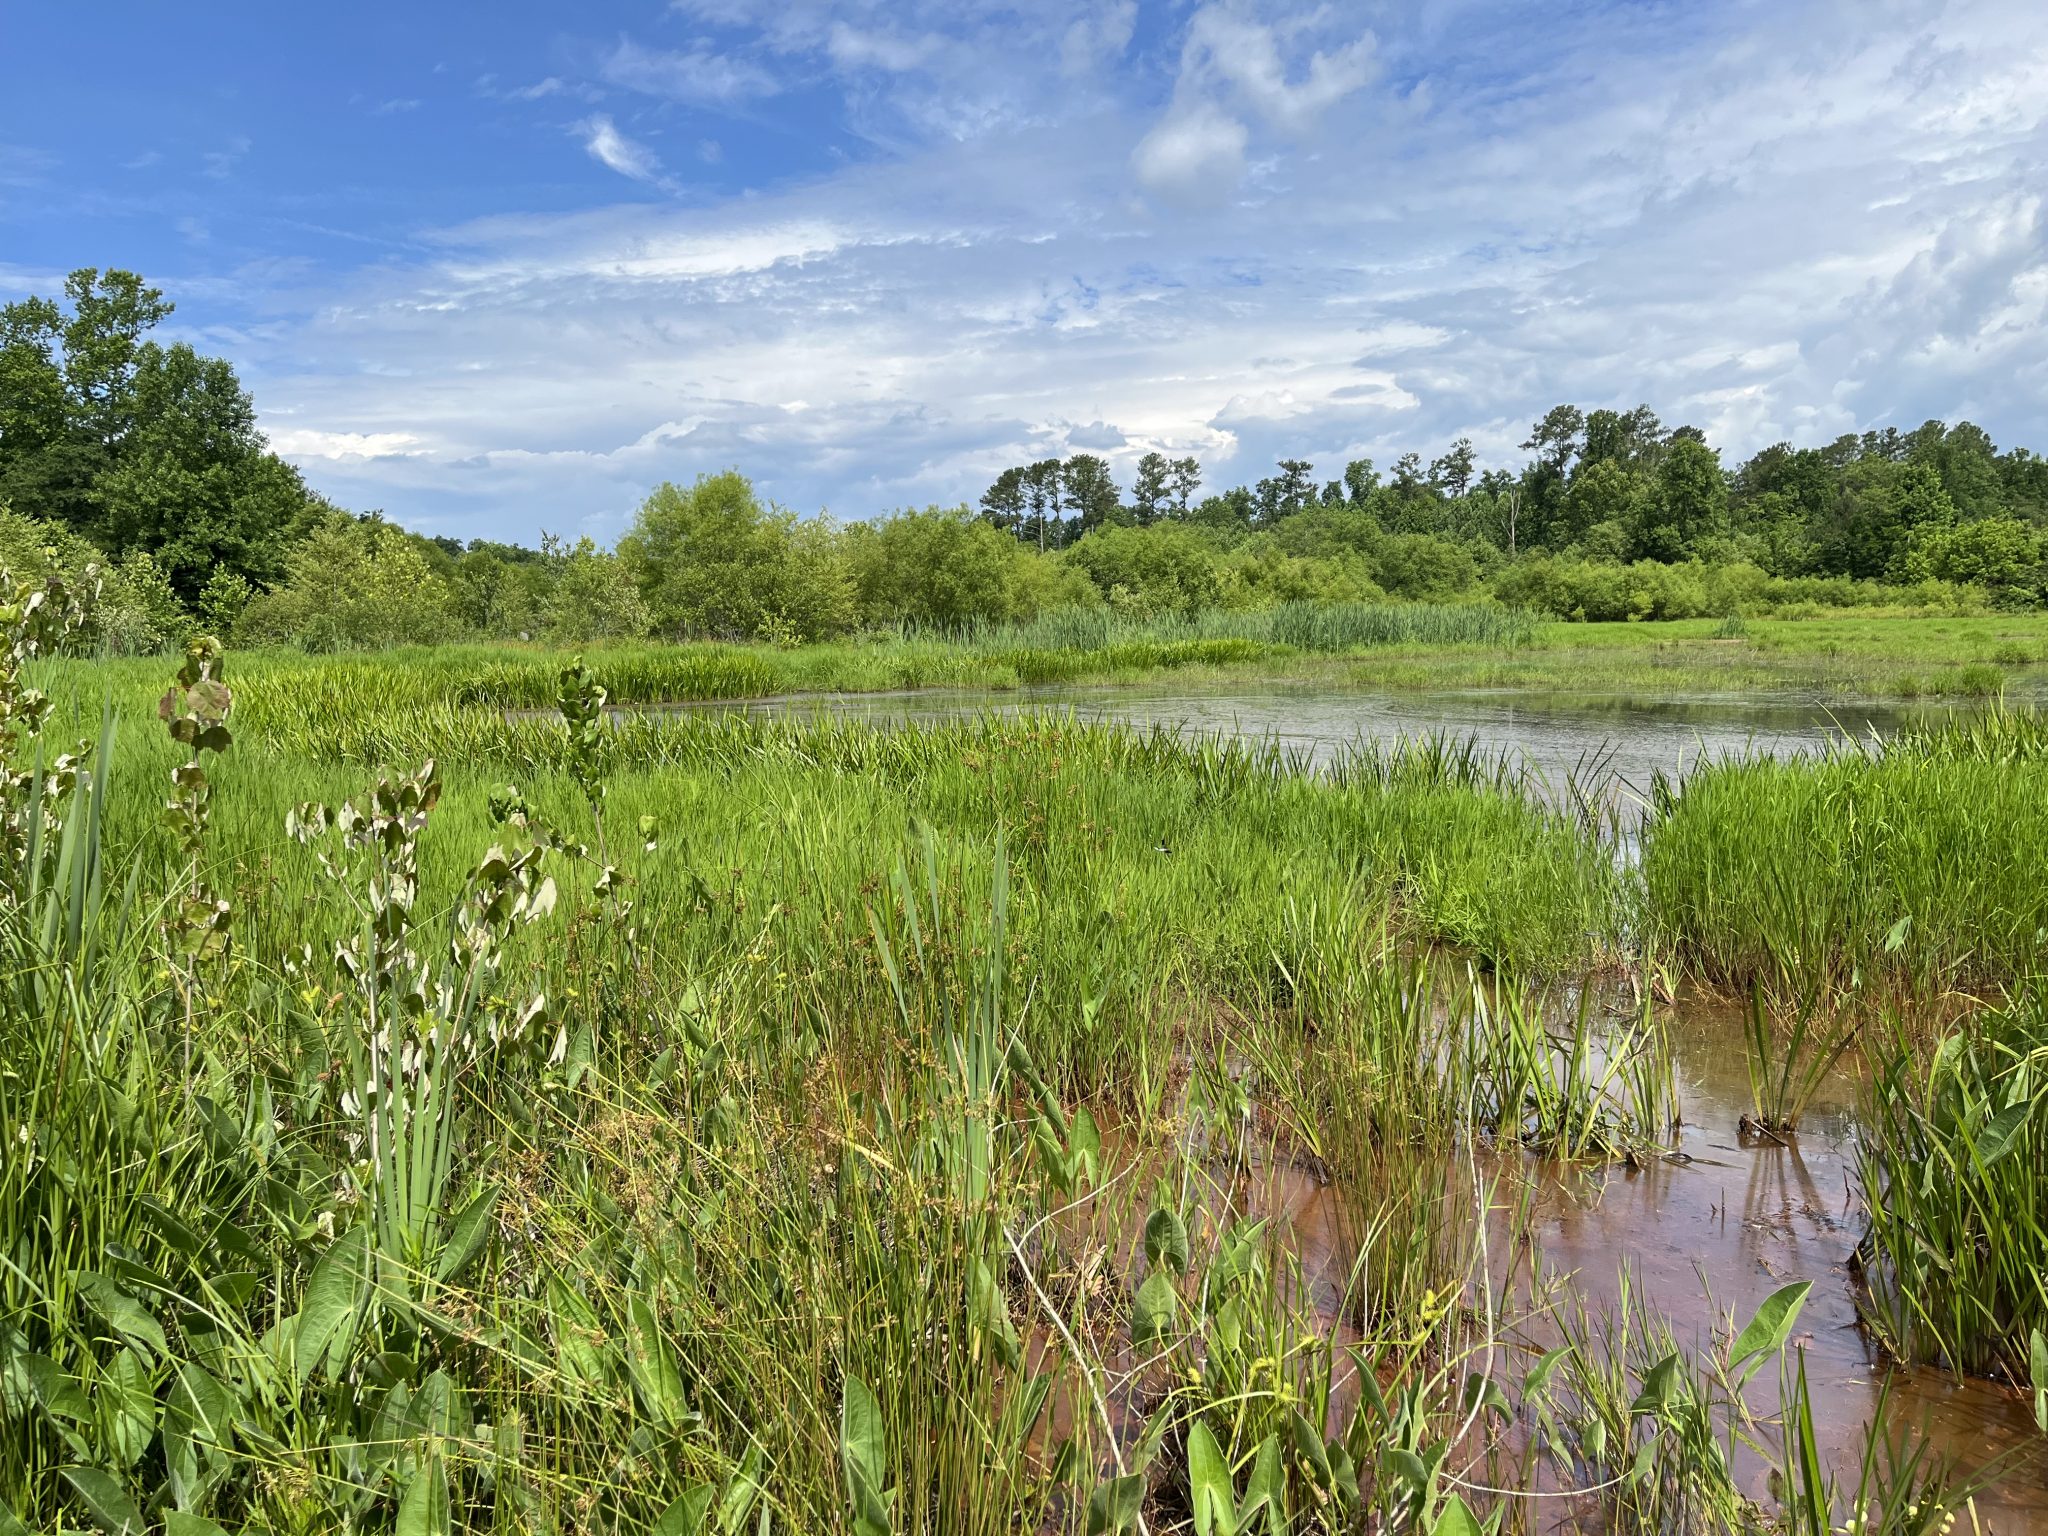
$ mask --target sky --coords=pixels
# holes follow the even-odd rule
[[[616,537],[653,485],[737,466],[781,504],[853,520],[904,506],[971,502],[1004,465],[1083,450],[1107,457],[1125,485],[1145,451],[1198,456],[1212,485],[1249,482],[1294,456],[1333,478],[1352,457],[1434,456],[1466,434],[1486,466],[1519,464],[1530,423],[1551,405],[1653,406],[1668,424],[1698,424],[1728,456],[1942,416],[2048,452],[2048,7],[2037,0],[1289,3],[1278,0],[746,0],[317,6],[105,0],[89,8],[0,0],[0,300],[55,289],[79,265],[139,270],[178,304],[166,331],[235,363],[274,446],[337,503],[455,538]]]

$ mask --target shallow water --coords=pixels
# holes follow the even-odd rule
[[[1084,720],[1278,743],[1312,765],[1325,764],[1361,741],[1383,743],[1437,737],[1472,742],[1482,756],[1517,760],[1554,788],[1596,769],[1638,795],[1646,794],[1655,773],[1680,777],[1703,759],[1743,754],[1798,755],[1818,752],[1831,743],[1887,735],[1928,711],[1762,695],[1655,697],[1619,694],[1540,694],[1517,691],[1388,693],[1281,684],[1260,689],[1220,691],[1147,685],[1135,687],[1069,687],[1004,691],[938,690],[881,694],[807,695],[685,706],[694,710],[796,717],[819,716],[923,724],[985,714],[1066,708]]]
[[[1786,1146],[1750,1138],[1737,1130],[1750,1101],[1740,1012],[1708,998],[1683,993],[1669,1020],[1682,1122],[1667,1148],[1676,1158],[1647,1157],[1641,1164],[1571,1165],[1509,1151],[1482,1167],[1482,1178],[1495,1173],[1492,1271],[1526,1302],[1531,1269],[1562,1292],[1558,1301],[1595,1317],[1620,1305],[1624,1267],[1632,1296],[1668,1323],[1677,1342],[1687,1350],[1711,1351],[1771,1293],[1788,1282],[1814,1282],[1791,1343],[1804,1351],[1819,1449],[1845,1490],[1855,1485],[1867,1425],[1880,1409],[1897,1443],[1923,1442],[1964,1476],[1995,1468],[1996,1478],[1975,1500],[1982,1531],[1996,1533],[2048,1532],[2048,1440],[2034,1427],[2029,1395],[1982,1380],[1959,1380],[1930,1368],[1890,1369],[1856,1314],[1857,1283],[1848,1262],[1864,1228],[1856,1192],[1854,1106],[1860,1085],[1850,1069],[1832,1073]],[[1299,1259],[1306,1299],[1332,1329],[1343,1333],[1342,1296],[1355,1259],[1355,1219],[1342,1186],[1283,1157],[1254,1156],[1251,1167],[1238,1161],[1205,1192],[1213,1227],[1238,1214],[1268,1220],[1278,1248]],[[1735,1466],[1745,1494],[1769,1505],[1769,1466],[1759,1455],[1743,1450]],[[1750,1406],[1761,1416],[1776,1413],[1780,1383],[1768,1367],[1749,1387]],[[1559,1342],[1553,1325],[1539,1316],[1509,1331],[1535,1351]],[[1135,1268],[1136,1228],[1123,1236],[1126,1263]],[[1526,1198],[1529,1208],[1519,1223],[1505,1213]]]

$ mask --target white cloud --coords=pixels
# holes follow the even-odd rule
[[[726,105],[776,94],[780,87],[775,78],[755,62],[699,44],[685,50],[650,49],[623,38],[604,60],[600,72],[611,83],[643,93],[679,101],[702,104]]]
[[[828,30],[826,45],[833,62],[843,69],[873,68],[897,72],[918,68],[937,53],[943,43],[934,35],[905,36],[892,30],[857,28],[838,21]]]
[[[252,142],[247,136],[235,136],[229,140],[222,149],[202,155],[202,166],[205,174],[211,179],[226,180],[233,174],[240,161],[245,158],[252,148]]]
[[[1137,18],[1136,0],[1108,0],[1069,24],[1061,40],[1061,60],[1063,71],[1070,75],[1081,75],[1104,64],[1121,59],[1131,43]]]
[[[1970,414],[2001,440],[2048,448],[2048,14],[2019,0],[1890,0],[1885,27],[1861,25],[1861,0],[1796,0],[1768,9],[1538,11],[1493,0],[1392,11],[1372,40],[1345,23],[1352,10],[1208,3],[1171,36],[1102,37],[1124,62],[1072,71],[1064,40],[1115,15],[1098,0],[1022,0],[1000,12],[851,0],[792,0],[786,7],[689,13],[719,39],[648,57],[768,59],[806,110],[821,92],[871,140],[870,154],[731,195],[473,220],[295,302],[297,276],[235,355],[285,450],[338,499],[455,531],[520,536],[570,521],[612,532],[653,482],[737,463],[788,504],[856,516],[907,502],[971,500],[1005,462],[1087,446],[1128,477],[1143,451],[1195,453],[1223,484],[1258,477],[1281,455],[1309,457],[1326,478],[1352,456],[1432,455],[1467,433],[1489,463],[1518,462],[1528,422],[1557,401],[1652,407],[1707,428],[1734,457],[1787,434],[1811,442],[1876,423]],[[942,39],[914,69],[833,61],[832,25],[865,35]],[[650,150],[595,117],[581,127],[593,156],[643,182],[662,176]],[[738,110],[716,128],[730,182],[773,144]]]
[[[404,432],[368,433],[333,432],[304,428],[285,428],[271,431],[269,435],[271,446],[278,453],[292,459],[357,460],[406,457],[421,453],[420,438]]]
[[[1190,23],[1182,58],[1181,89],[1216,86],[1233,93],[1272,124],[1295,131],[1310,127],[1324,112],[1365,85],[1372,75],[1374,40],[1369,32],[1326,50],[1314,48],[1302,66],[1292,69],[1282,54],[1282,42],[1302,28],[1278,23],[1260,23],[1230,4],[1211,4],[1198,11]]]
[[[586,150],[591,156],[619,174],[637,180],[658,184],[664,180],[659,159],[645,146],[621,134],[608,114],[596,114],[574,125],[574,131],[583,138]]]
[[[1244,124],[1212,104],[1198,101],[1176,107],[1138,143],[1131,161],[1141,183],[1150,190],[1183,202],[1211,201],[1227,195],[1242,178],[1248,133]]]

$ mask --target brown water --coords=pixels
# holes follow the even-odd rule
[[[1589,1168],[1508,1152],[1481,1168],[1483,1177],[1499,1174],[1489,1231],[1496,1286],[1528,1299],[1532,1274],[1593,1317],[1622,1304],[1624,1271],[1633,1299],[1667,1322],[1681,1348],[1710,1352],[1775,1289],[1798,1280],[1814,1282],[1791,1343],[1805,1355],[1818,1446],[1846,1494],[1855,1484],[1867,1426],[1882,1407],[1890,1434],[1905,1445],[1922,1441],[1965,1476],[1992,1468],[1996,1478],[1974,1501],[1982,1531],[1999,1533],[2048,1532],[2048,1440],[2034,1426],[2030,1396],[1986,1381],[1960,1380],[1930,1368],[1890,1368],[1858,1318],[1850,1257],[1864,1229],[1856,1188],[1853,1108],[1860,1084],[1848,1069],[1833,1073],[1784,1146],[1737,1131],[1750,1099],[1739,1012],[1707,999],[1682,995],[1671,1026],[1683,1119],[1666,1156]],[[1213,1232],[1237,1217],[1266,1220],[1276,1248],[1300,1263],[1296,1297],[1338,1338],[1356,1335],[1341,1313],[1356,1255],[1357,1218],[1343,1187],[1287,1156],[1241,1149],[1210,1164],[1210,1181],[1198,1191],[1199,1225]],[[1104,1147],[1142,1165],[1121,1232],[1105,1232],[1078,1218],[1071,1234],[1078,1246],[1108,1241],[1102,1263],[1127,1280],[1136,1276],[1149,1177],[1140,1152],[1111,1124]],[[1144,1393],[1136,1382],[1111,1405],[1121,1435],[1134,1439],[1143,1426]],[[1769,1507],[1769,1465],[1743,1450],[1735,1470],[1745,1493]],[[1558,1341],[1555,1325],[1537,1313],[1516,1324],[1506,1336],[1538,1351]],[[1768,1366],[1749,1387],[1750,1406],[1762,1418],[1777,1413],[1779,1381]]]

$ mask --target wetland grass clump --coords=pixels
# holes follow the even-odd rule
[[[1958,989],[1998,988],[2037,968],[2048,928],[2048,887],[2038,876],[2048,864],[2048,763],[2012,747],[2022,730],[1960,727],[1920,744],[1913,737],[1882,747],[1843,747],[1813,759],[1736,758],[1701,765],[1681,786],[1659,781],[1643,837],[1642,877],[1649,925],[1683,962],[1712,982],[1743,988],[1789,971],[1801,988],[1881,987],[1924,1001]]]

